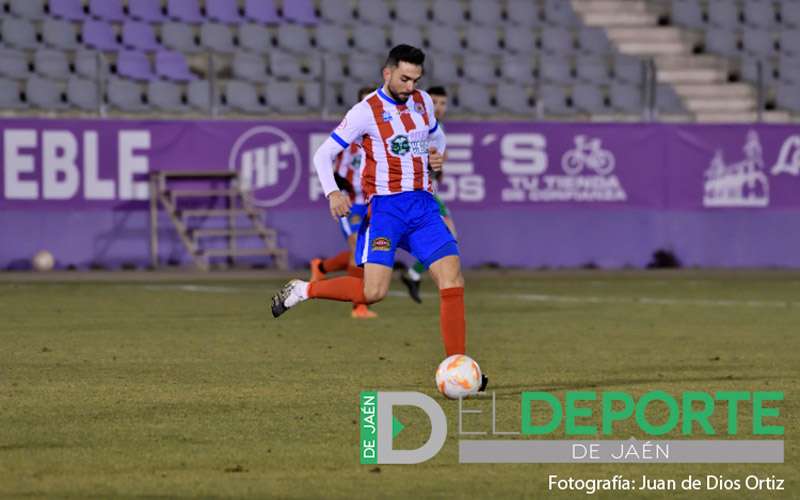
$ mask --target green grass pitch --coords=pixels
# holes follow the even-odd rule
[[[275,321],[268,312],[268,299],[283,280],[271,275],[219,276],[124,274],[93,280],[92,275],[0,276],[0,498],[721,498],[800,498],[800,403],[800,274],[788,272],[500,272],[467,274],[468,349],[488,374],[498,402],[497,428],[519,431],[519,395],[521,391],[624,390],[638,394],[659,389],[678,394],[684,391],[755,390],[784,391],[780,421],[785,428],[785,464],[596,464],[458,465],[456,404],[438,397],[433,384],[434,367],[444,358],[438,327],[438,297],[427,280],[423,305],[413,304],[396,284],[391,296],[377,306],[378,320],[351,321],[347,304],[318,301],[305,303]],[[430,461],[412,466],[371,466],[358,464],[358,397],[361,390],[421,391],[437,398],[448,416],[448,439],[442,451]],[[741,479],[750,474],[783,477],[785,492],[597,493],[547,491],[547,474],[588,478],[621,474],[627,477],[677,478],[712,474]],[[396,445],[414,447],[425,441],[430,427],[409,408],[399,414],[406,425]],[[468,422],[476,430],[486,430],[490,425],[484,413]],[[615,439],[625,439],[636,430],[625,422]],[[723,430],[722,415],[715,414],[714,425]]]

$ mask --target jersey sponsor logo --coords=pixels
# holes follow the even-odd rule
[[[407,135],[398,135],[389,140],[389,144],[391,153],[396,156],[404,156],[411,152],[411,144]]]
[[[372,240],[371,245],[371,249],[374,251],[391,251],[391,240],[386,237],[377,237]]]

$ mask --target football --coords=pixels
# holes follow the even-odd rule
[[[48,251],[46,250],[42,250],[37,252],[32,259],[32,265],[34,270],[42,272],[52,270],[55,264],[54,256]]]
[[[466,397],[477,393],[481,385],[482,375],[478,363],[468,356],[461,354],[457,354],[449,357],[442,361],[438,367],[436,373],[436,385],[439,391],[446,397],[450,399],[456,399]]]

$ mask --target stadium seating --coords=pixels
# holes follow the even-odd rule
[[[731,79],[737,79],[757,85],[759,76],[757,69],[760,63],[762,69],[761,76],[767,96],[767,109],[780,108],[796,112],[796,102],[791,94],[794,74],[790,56],[800,53],[800,3],[795,0],[708,0],[703,2],[686,0],[671,0],[669,8],[669,17],[672,23],[683,28],[690,29],[701,33],[704,41],[702,48],[705,52],[726,58],[731,62]]]
[[[42,26],[43,40],[46,45],[63,50],[72,51],[79,49],[81,46],[78,36],[77,26],[71,22],[53,18],[49,18],[44,21]]]
[[[45,9],[45,0],[11,0],[8,5],[10,13],[18,17],[36,21],[45,19],[47,16]]]
[[[161,0],[128,0],[128,8],[129,14],[133,19],[150,23],[160,23],[166,21],[166,17],[162,11]]]
[[[99,105],[97,84],[93,81],[74,76],[69,79],[67,86],[67,99],[71,106],[80,110],[90,112],[98,110]]]
[[[424,85],[442,84],[453,87],[453,111],[473,114],[529,116],[540,112],[558,117],[578,117],[600,113],[640,114],[642,106],[643,63],[640,58],[620,53],[602,28],[584,25],[569,1],[557,0],[0,0],[0,33],[3,53],[0,73],[10,94],[2,100],[8,110],[53,104],[54,109],[96,110],[97,92],[80,93],[79,82],[101,83],[111,111],[208,112],[208,85],[217,85],[219,112],[318,114],[321,107],[339,111],[348,107],[356,88],[380,83],[380,66],[388,48],[401,42],[423,47],[428,55]],[[757,84],[759,62],[771,105],[794,111],[796,104],[791,94],[800,76],[791,65],[800,55],[800,3],[795,0],[667,0],[665,4],[670,24],[701,32],[699,49],[731,59],[731,78]],[[658,86],[657,106],[662,113],[687,113],[672,86]],[[28,86],[37,93],[35,99],[28,97]],[[217,54],[210,68],[208,53]]]

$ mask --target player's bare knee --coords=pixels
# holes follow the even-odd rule
[[[388,288],[379,285],[375,286],[371,286],[365,285],[364,292],[364,297],[369,305],[380,301],[385,297],[388,292]]]
[[[452,276],[448,276],[440,278],[438,283],[439,289],[456,288],[464,288],[464,280],[463,276],[460,272]]]

